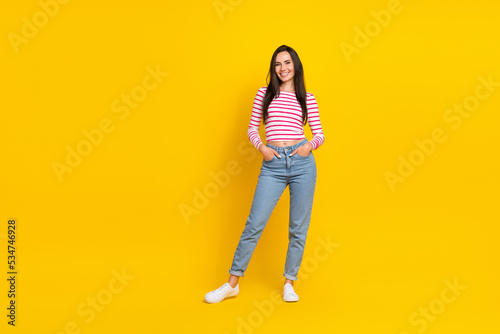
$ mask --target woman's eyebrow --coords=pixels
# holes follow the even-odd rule
[[[285,60],[285,62],[290,61],[290,59],[286,59],[288,60]],[[276,64],[279,64],[281,62],[276,62]]]

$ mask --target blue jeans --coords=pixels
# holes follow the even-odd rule
[[[296,280],[302,260],[311,214],[317,173],[315,159],[312,151],[306,156],[301,156],[296,153],[292,156],[289,155],[298,147],[305,144],[309,141],[306,139],[294,145],[282,147],[277,147],[269,144],[265,145],[277,151],[281,158],[275,156],[269,161],[262,160],[262,165],[250,212],[235,252],[232,264],[229,273],[236,276],[243,276],[260,237],[275,207],[285,188],[289,185],[290,199],[289,226],[289,240],[284,272],[284,277],[292,280]]]

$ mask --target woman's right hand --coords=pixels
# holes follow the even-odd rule
[[[273,156],[278,156],[276,157],[280,158],[280,156],[277,151],[271,148],[266,146],[263,144],[262,143],[259,147],[259,150],[263,156],[263,157],[265,161],[269,161],[271,160]]]

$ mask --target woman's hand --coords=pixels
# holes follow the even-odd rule
[[[308,156],[310,152],[311,150],[312,152],[312,144],[309,143],[311,142],[307,142],[307,143],[296,148],[290,155],[291,156],[292,156],[296,153],[300,155],[301,156]]]
[[[277,151],[263,144],[262,143],[259,147],[259,150],[263,156],[264,160],[266,161],[270,161],[274,155],[278,157],[279,158],[281,158]]]

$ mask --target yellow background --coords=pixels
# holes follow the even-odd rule
[[[0,122],[1,157],[1,244],[2,278],[0,282],[2,333],[407,333],[498,333],[499,268],[498,223],[500,86],[455,130],[443,117],[448,109],[474,95],[481,76],[500,82],[499,4],[489,0],[401,0],[400,11],[348,60],[341,50],[342,43],[355,44],[356,28],[364,29],[375,21],[371,13],[389,9],[388,1],[219,1],[229,7],[219,14],[211,1],[69,1],[16,51],[8,36],[21,35],[25,17],[31,21],[42,9],[38,1],[2,2],[0,26],[1,38],[2,107]],[[203,302],[203,295],[226,281],[232,257],[249,212],[262,157],[249,143],[246,132],[256,91],[263,86],[273,51],[284,43],[296,49],[304,66],[307,90],[316,96],[326,141],[315,153],[318,175],[312,217],[304,258],[309,264],[307,278],[297,281],[298,304],[273,303],[271,292],[281,290],[287,242],[288,188],[284,193],[270,219],[240,285],[240,295],[213,306]],[[18,220],[17,327],[7,326],[6,235],[8,218]],[[81,131],[97,129],[102,119],[109,119],[115,128],[60,182],[51,164],[65,162],[67,146],[74,148],[86,138]],[[441,128],[447,136],[414,172],[392,190],[384,176],[387,171],[397,173],[400,155],[407,158],[418,149],[414,141],[430,138],[434,128]],[[141,85],[149,67],[169,74],[122,120],[110,104]],[[77,311],[80,304],[109,295],[114,270],[134,277],[90,320]],[[455,279],[465,287],[453,302],[443,304],[441,293]],[[211,195],[189,219],[181,214],[181,207],[193,207],[197,191]],[[314,256],[320,241],[329,239],[338,246],[327,258]],[[212,174],[227,171],[228,163],[236,169],[226,185],[215,187]],[[420,309],[432,307],[440,314],[416,324],[410,320]]]

